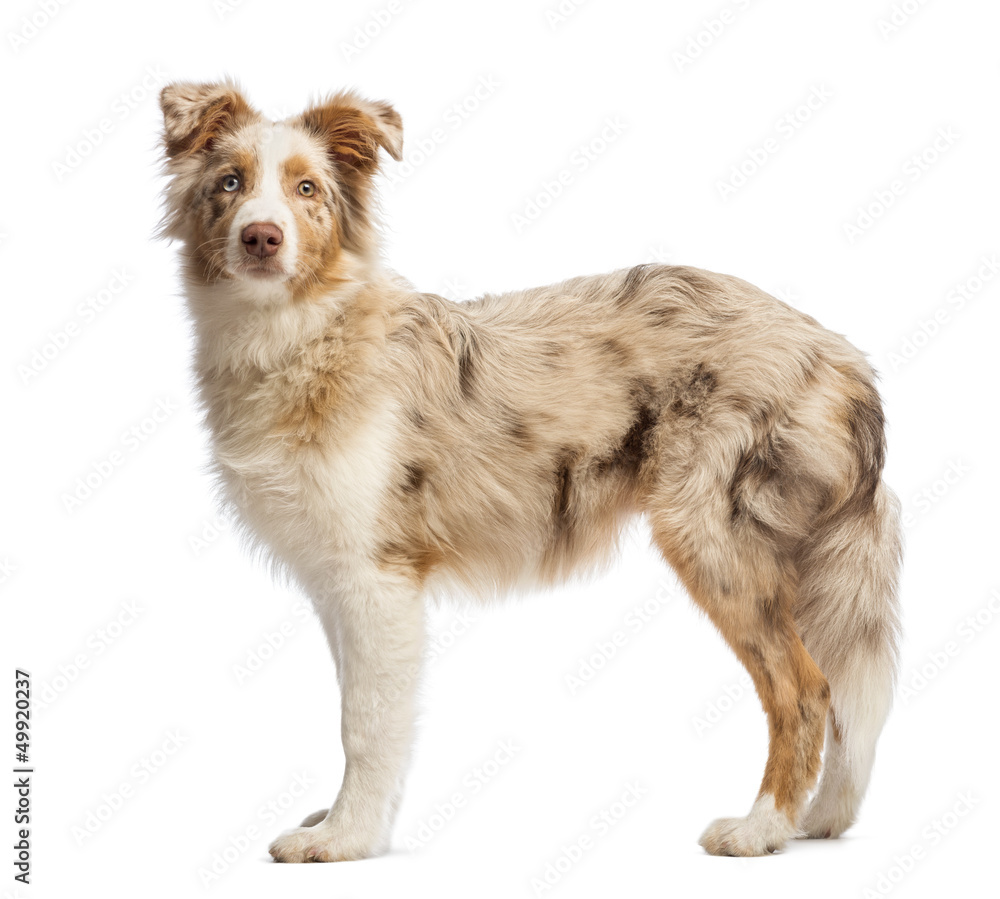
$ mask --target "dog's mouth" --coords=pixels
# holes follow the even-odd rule
[[[264,280],[283,279],[287,277],[288,273],[280,260],[275,256],[262,258],[246,255],[239,262],[234,273],[239,277],[250,279],[260,279]]]

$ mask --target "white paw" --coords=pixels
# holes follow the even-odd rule
[[[324,819],[323,823],[291,829],[274,840],[269,847],[269,852],[276,862],[300,863],[307,862],[331,862],[353,860],[365,858],[372,854],[371,847],[356,839],[351,839],[338,826],[327,824]],[[311,820],[315,815],[306,819]]]
[[[790,837],[796,836],[796,828],[787,815],[775,809],[773,799],[769,794],[765,794],[756,801],[749,815],[742,818],[724,818],[713,821],[699,839],[699,843],[709,854],[724,856],[761,856],[780,850]]]
[[[837,838],[852,825],[854,818],[852,810],[853,806],[849,801],[838,801],[837,797],[831,801],[829,796],[824,796],[822,793],[814,800],[804,815],[802,823],[802,836],[811,839],[826,839]]]

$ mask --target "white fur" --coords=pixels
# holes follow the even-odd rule
[[[891,705],[891,677],[886,677],[872,659],[856,661],[856,668],[832,684],[835,697],[835,716],[828,720],[821,781],[803,820],[804,836],[821,839],[838,837],[853,824],[868,786],[875,757],[875,747]]]
[[[300,133],[282,123],[261,123],[256,141],[259,160],[259,181],[250,197],[243,202],[231,225],[227,249],[227,259],[230,272],[237,273],[247,256],[242,241],[242,232],[249,225],[255,223],[273,223],[283,231],[283,241],[277,257],[281,264],[280,281],[287,281],[297,273],[297,227],[294,213],[287,201],[280,176],[281,163],[303,146]]]
[[[320,813],[309,816],[302,827],[286,832],[270,845],[271,854],[287,861],[332,861],[361,858],[383,851],[387,847],[408,761],[414,715],[414,698],[420,673],[424,630],[424,608],[418,590],[402,582],[395,582],[370,570],[353,572],[352,583],[340,582],[336,600],[321,600],[316,603],[341,678],[342,730],[346,764],[342,787],[335,803],[320,821]]]
[[[788,840],[797,834],[795,823],[783,812],[776,809],[773,795],[765,793],[756,800],[748,816],[741,818],[724,818],[713,821],[702,835],[699,842],[707,851],[717,855],[744,856],[761,856],[780,849]]]

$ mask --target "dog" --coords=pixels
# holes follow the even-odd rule
[[[426,596],[457,590],[481,596],[562,582],[572,573],[607,562],[627,521],[644,516],[654,545],[751,675],[769,724],[769,751],[759,793],[747,816],[714,820],[699,840],[711,855],[756,856],[779,850],[791,837],[836,838],[854,822],[869,780],[877,740],[889,711],[898,663],[899,502],[884,483],[884,416],[871,365],[846,339],[742,280],[690,267],[650,264],[459,304],[417,290],[381,262],[374,186],[381,151],[402,158],[402,119],[390,105],[341,91],[278,123],[255,111],[234,82],[170,84],[162,90],[166,185],[162,235],[181,242],[186,303],[197,335],[194,365],[222,497],[248,538],[312,598],[335,660],[340,689],[345,772],[335,803],[274,840],[268,851],[279,862],[358,860],[386,850],[409,753],[422,651]]]

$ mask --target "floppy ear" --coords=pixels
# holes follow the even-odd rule
[[[210,150],[218,135],[256,117],[257,113],[245,100],[236,85],[230,82],[208,83],[176,82],[165,87],[160,94],[160,104],[164,117],[164,143],[167,156],[173,159],[194,154],[202,150]]]
[[[378,168],[378,148],[382,147],[396,160],[402,159],[402,123],[399,115],[388,103],[365,100],[349,90],[334,95],[303,113],[299,119],[302,125],[323,140],[331,157],[341,171],[350,170],[363,174],[372,174]]]

